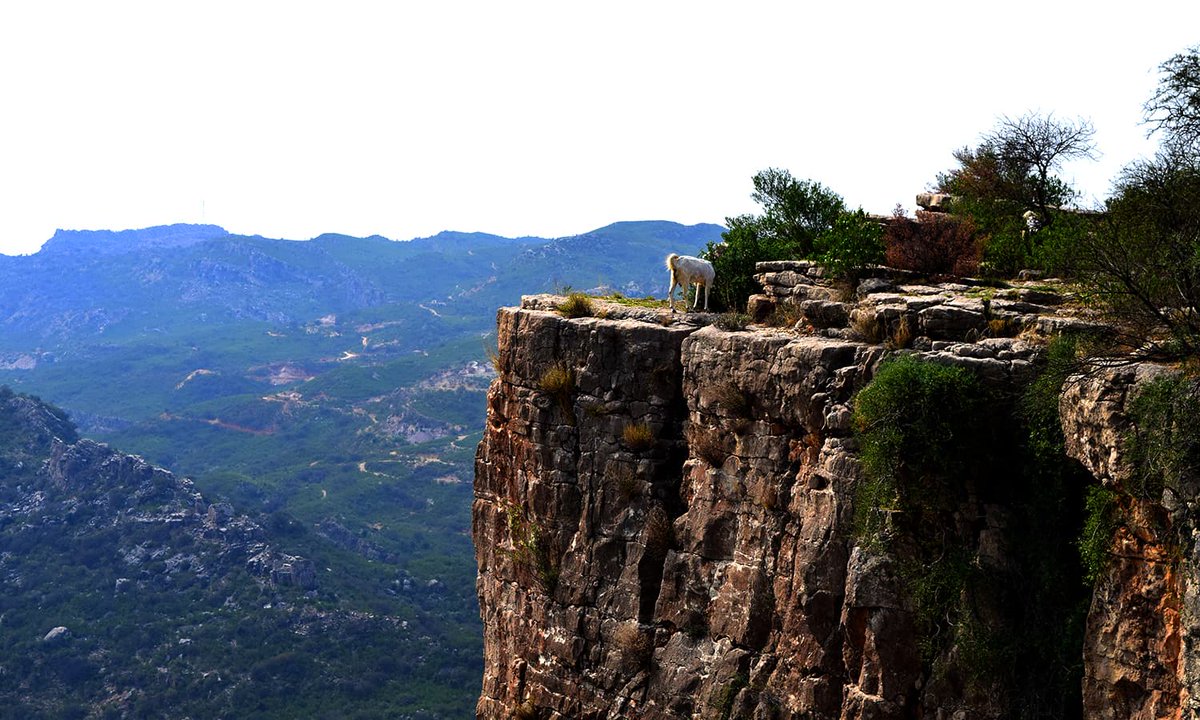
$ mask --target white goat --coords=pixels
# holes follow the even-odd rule
[[[677,286],[682,289],[684,304],[686,311],[686,293],[691,285],[704,285],[705,306],[704,310],[708,311],[708,303],[709,291],[714,282],[715,272],[712,264],[705,260],[696,257],[671,254],[666,258],[666,265],[670,272],[670,289],[668,295],[672,312],[675,312],[674,301],[674,291]],[[699,305],[699,289],[697,289],[693,309]]]

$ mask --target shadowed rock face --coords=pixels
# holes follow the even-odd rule
[[[1165,374],[1164,368],[1143,363],[1107,369],[1066,385],[1060,404],[1068,454],[1080,461],[1101,484],[1117,493],[1123,521],[1111,543],[1111,555],[1096,584],[1089,609],[1085,641],[1083,700],[1085,717],[1102,719],[1133,718],[1140,720],[1195,717],[1200,711],[1200,657],[1196,649],[1200,636],[1200,557],[1196,543],[1196,488],[1188,479],[1159,498],[1145,498],[1130,490],[1134,471],[1130,464],[1127,431],[1131,428],[1130,404],[1140,385]]]
[[[801,308],[807,329],[721,331],[704,316],[675,315],[597,303],[598,317],[566,319],[553,312],[554,298],[538,296],[499,312],[499,376],[489,391],[487,430],[478,450],[473,513],[480,602],[485,628],[485,671],[478,718],[1012,718],[1012,688],[995,679],[967,681],[963,648],[951,643],[922,658],[912,603],[891,553],[856,541],[853,527],[855,491],[861,472],[851,425],[853,396],[871,381],[887,351],[848,326],[855,314],[875,314],[884,326],[909,313],[917,333],[912,345],[921,358],[971,368],[990,391],[1011,397],[1033,377],[1044,353],[1037,334],[1077,322],[1052,299],[1023,289],[1006,294],[1017,307],[954,298],[955,288],[903,288],[881,281],[849,302],[830,299]],[[1163,541],[1119,536],[1139,557],[1112,562],[1096,588],[1088,620],[1083,717],[1184,717],[1198,674],[1191,659],[1194,562],[1162,563]],[[1115,473],[1128,388],[1154,373],[1144,369],[1070,385],[1062,408],[1070,452],[1104,483]],[[972,490],[954,512],[953,532],[978,567],[1011,563],[1003,537],[1010,510],[981,500]],[[981,335],[996,311],[1017,313],[1023,339]],[[978,601],[983,624],[1019,622],[1002,599]],[[772,303],[807,303],[823,291],[767,298]],[[633,425],[649,428],[652,442],[631,442],[625,430]],[[551,369],[571,371],[565,391],[545,379]],[[1157,504],[1135,512],[1162,513]]]

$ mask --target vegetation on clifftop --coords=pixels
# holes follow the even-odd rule
[[[1081,580],[1083,569],[1073,544],[1080,532],[1083,488],[1088,479],[1063,454],[1056,406],[1063,365],[1055,359],[1019,401],[997,396],[969,370],[904,355],[888,360],[855,399],[854,426],[860,444],[863,474],[855,499],[855,531],[860,542],[892,557],[907,593],[929,682],[965,682],[977,692],[1001,693],[1014,717],[1055,719],[1079,715],[1080,646],[1087,590]],[[1063,358],[1074,350],[1062,345],[1051,356]]]

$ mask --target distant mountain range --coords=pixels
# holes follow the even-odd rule
[[[720,238],[720,226],[628,221],[564,239],[508,238],[476,233],[446,233],[410,241],[326,235],[305,242],[238,236],[210,225],[179,225],[118,232],[60,231],[34,256],[0,256],[0,384],[48,400],[68,412],[81,432],[190,478],[207,503],[229,508],[279,554],[301,556],[318,569],[319,589],[307,600],[289,589],[292,606],[340,614],[421,628],[442,669],[437,673],[395,665],[404,682],[394,686],[363,664],[380,656],[336,644],[299,643],[293,649],[273,635],[272,654],[240,669],[238,692],[253,693],[255,679],[270,681],[271,699],[237,717],[296,717],[315,705],[314,694],[287,691],[288,679],[339,689],[342,677],[376,678],[355,714],[389,716],[402,708],[413,717],[466,717],[477,695],[481,645],[469,528],[473,455],[482,430],[486,387],[494,374],[486,358],[498,306],[518,303],[520,295],[564,288],[619,290],[627,296],[665,295],[668,280],[662,259],[670,252],[694,254]],[[130,541],[119,532],[89,536],[105,584],[119,571]],[[0,621],[0,647],[31,648],[29,633],[53,619],[26,612],[19,626]],[[36,562],[50,569],[71,566],[80,534],[39,549]],[[259,606],[243,603],[229,626],[208,626],[208,642],[221,643],[222,627],[275,623]],[[0,499],[26,497],[32,481],[0,463]],[[195,691],[193,716],[227,716],[230,695],[213,691],[211,707]],[[264,578],[244,577],[238,593],[262,596]],[[104,663],[86,658],[80,668],[94,687]],[[42,603],[12,583],[5,585],[13,603]],[[90,494],[68,490],[57,507],[89,502]],[[77,695],[71,705],[96,714],[98,697]],[[71,530],[67,521],[37,536],[41,544]],[[61,676],[31,668],[52,694]],[[311,664],[286,654],[301,651],[315,658]],[[35,693],[20,696],[29,707],[39,707]],[[146,657],[166,652],[160,637]],[[145,594],[162,590],[151,582],[137,587]],[[88,623],[80,605],[74,625]],[[151,708],[164,697],[139,699]],[[67,650],[45,656],[56,663]]]
[[[101,334],[121,339],[228,321],[306,322],[331,313],[362,313],[397,304],[448,304],[454,316],[470,316],[516,300],[520,295],[569,285],[578,288],[608,287],[633,295],[667,291],[661,257],[670,252],[695,252],[720,236],[719,225],[684,226],[667,222],[625,222],[564,239],[507,238],[479,233],[445,233],[404,242],[326,234],[306,242],[232,235],[212,225],[177,225],[127,231],[60,231],[33,256],[0,256],[0,349],[11,352],[72,343]]]

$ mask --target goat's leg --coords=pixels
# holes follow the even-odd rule
[[[709,309],[709,284],[705,282],[704,286],[705,296],[705,309],[706,313]]]

